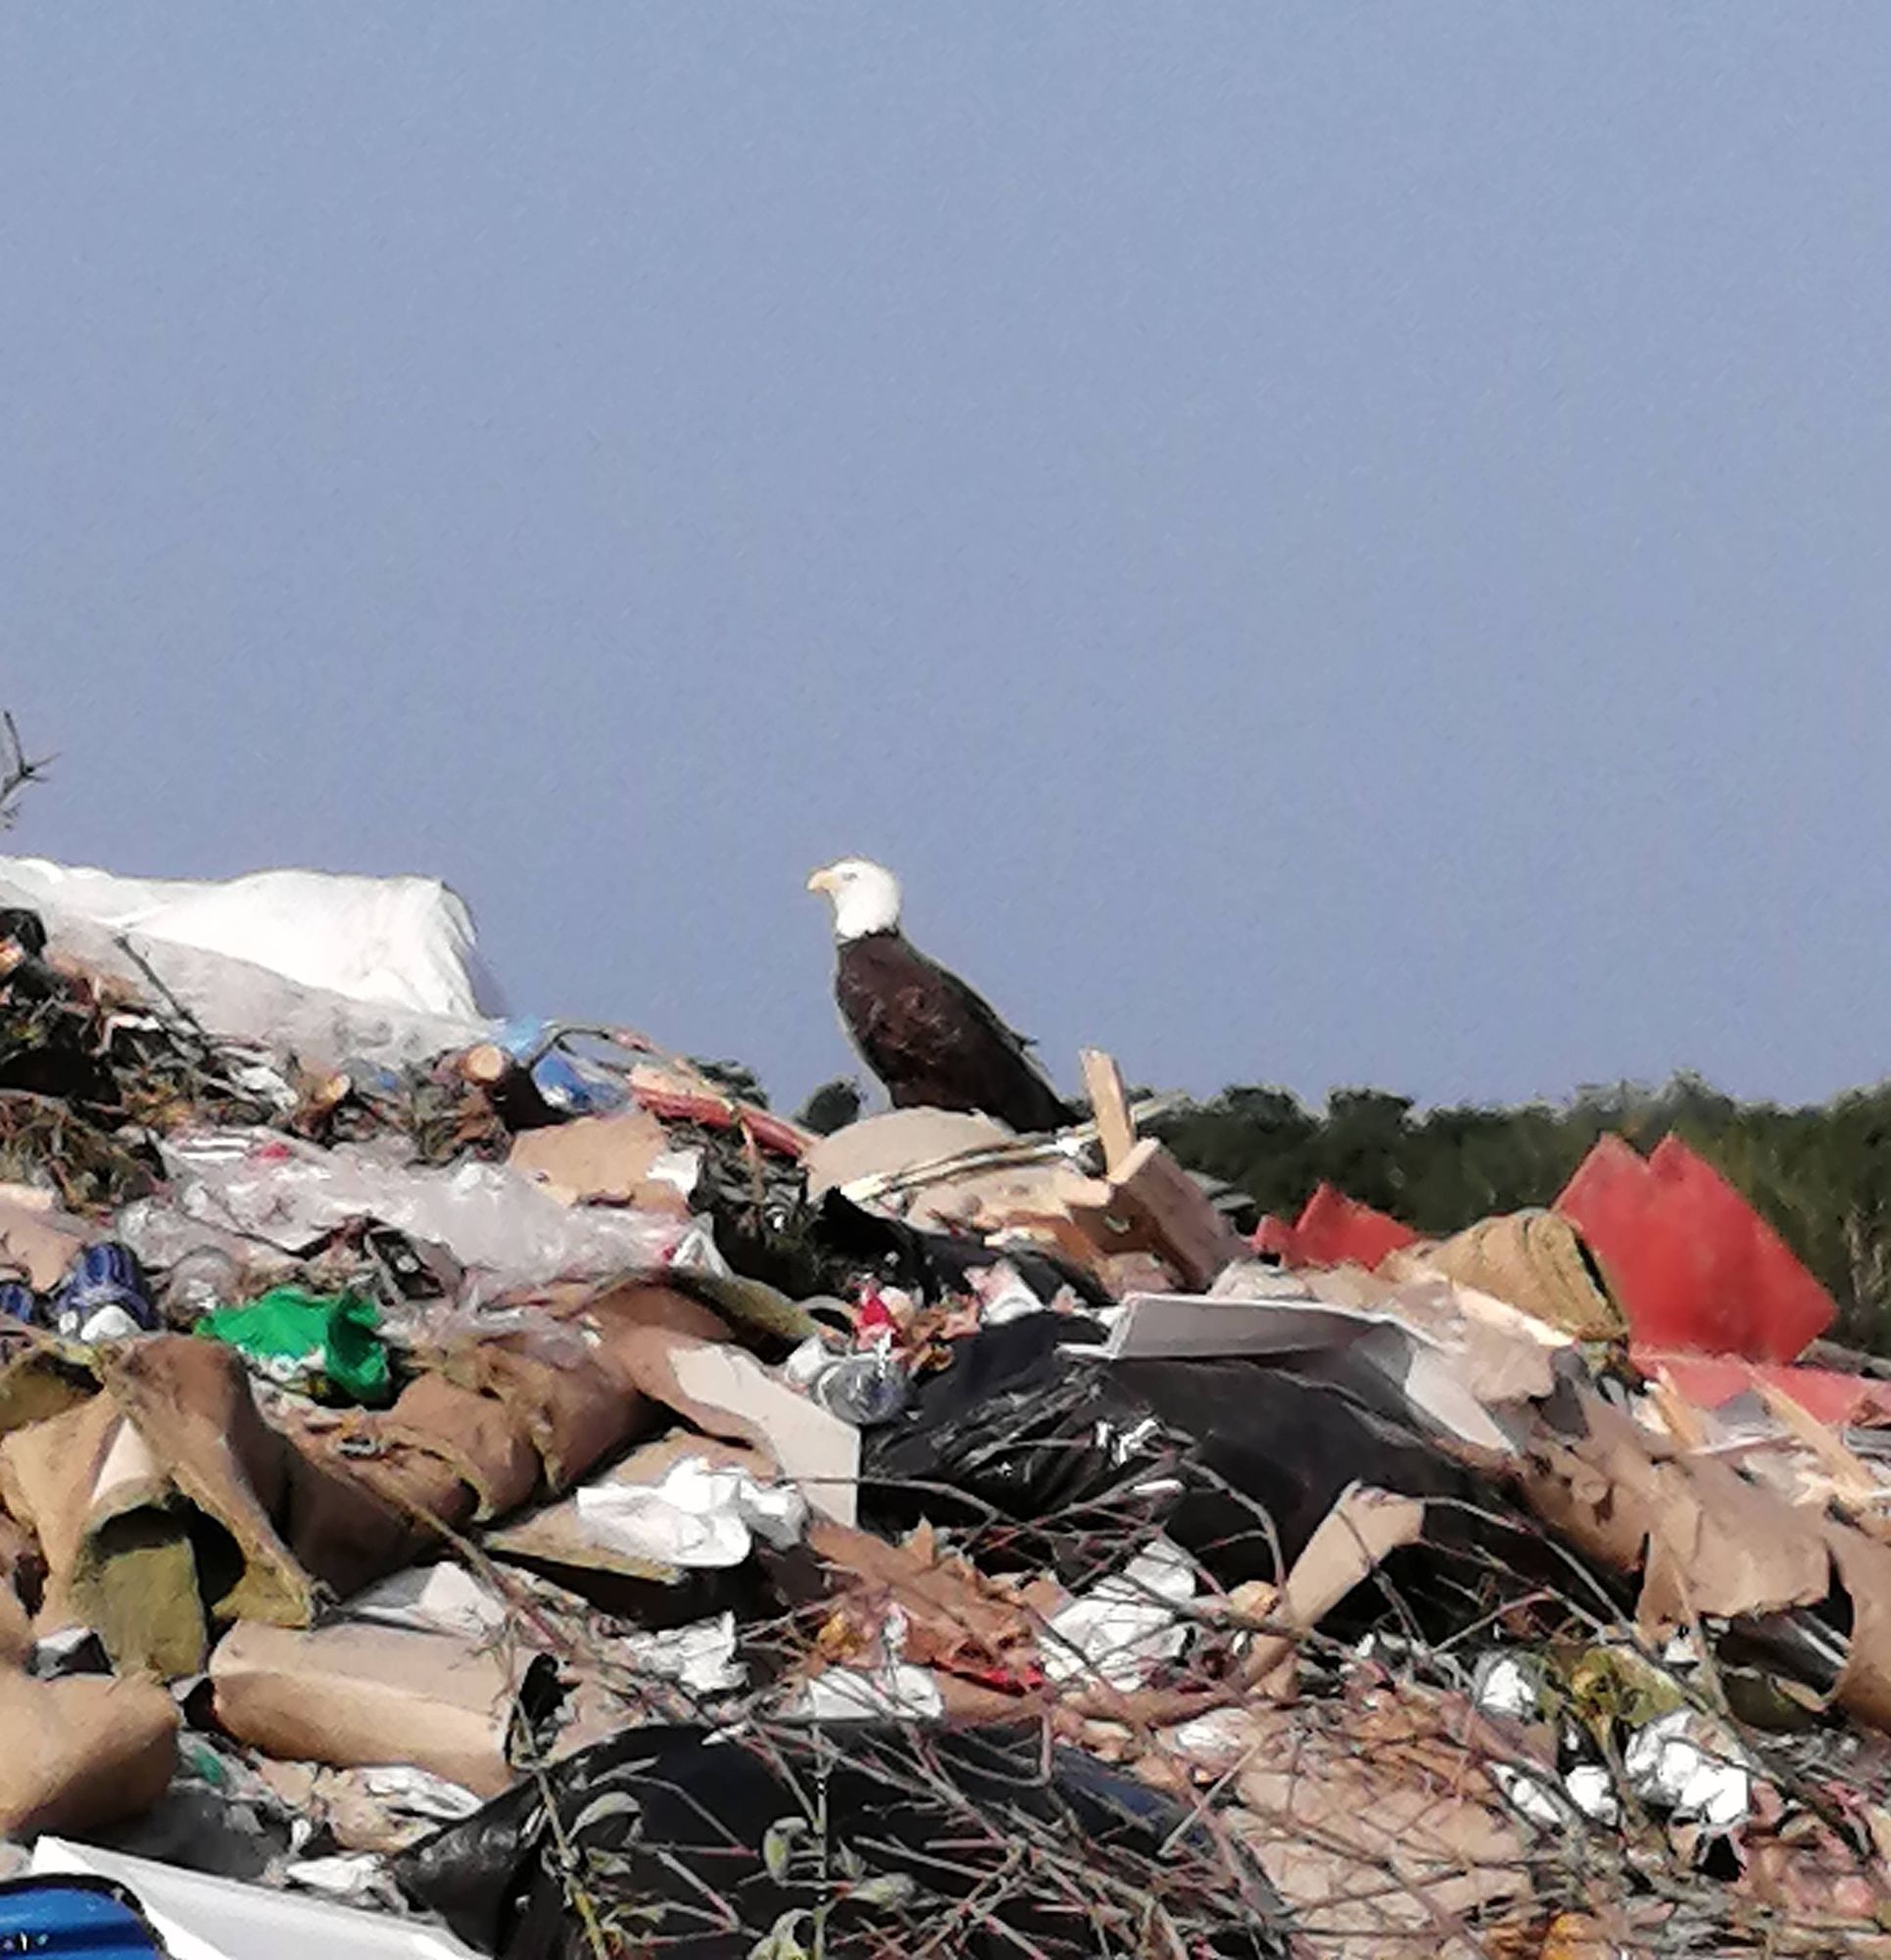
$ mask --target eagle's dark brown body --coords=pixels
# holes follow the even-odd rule
[[[923,955],[897,928],[843,941],[838,948],[835,995],[845,1021],[864,1059],[885,1085],[895,1105],[984,1112],[1021,1133],[1049,1131],[1071,1122],[1073,1113],[1034,1065],[1026,1043],[962,980]]]

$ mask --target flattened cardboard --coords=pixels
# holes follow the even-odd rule
[[[1252,1736],[1234,1785],[1240,1802],[1228,1821],[1257,1855],[1293,1914],[1297,1931],[1325,1960],[1376,1960],[1391,1952],[1423,1951],[1444,1960],[1472,1960],[1489,1950],[1459,1917],[1502,1904],[1525,1905],[1531,1895],[1527,1841],[1471,1750],[1414,1721],[1400,1734],[1395,1709],[1345,1711],[1344,1723],[1311,1730],[1283,1711],[1251,1710]]]
[[[1520,1488],[1536,1513],[1584,1550],[1620,1572],[1644,1571],[1637,1618],[1649,1633],[1687,1625],[1694,1615],[1736,1617],[1816,1603],[1831,1590],[1826,1544],[1790,1504],[1709,1456],[1678,1458],[1587,1390],[1575,1392],[1583,1430],[1564,1436],[1540,1422],[1519,1473]]]
[[[629,1205],[636,1200],[656,1159],[668,1149],[668,1134],[655,1116],[634,1106],[608,1115],[580,1117],[558,1124],[525,1130],[514,1141],[509,1157],[511,1167],[544,1186],[551,1195],[567,1204],[598,1202]]]
[[[625,1393],[597,1362],[595,1351],[571,1329],[554,1326],[482,1341],[449,1363],[453,1375],[470,1368],[470,1385],[492,1396],[522,1423],[543,1464],[546,1487],[555,1492],[566,1490],[608,1453],[628,1440],[647,1419],[648,1413],[640,1397]]]
[[[917,1107],[881,1112],[848,1125],[811,1145],[804,1159],[809,1198],[816,1200],[827,1192],[938,1164],[966,1153],[1000,1149],[1016,1141],[1013,1131],[994,1119],[970,1113]]]
[[[1421,1500],[1355,1483],[1343,1491],[1296,1558],[1268,1616],[1285,1631],[1258,1636],[1242,1659],[1243,1679],[1261,1683],[1290,1654],[1298,1637],[1312,1631],[1394,1550],[1419,1542],[1425,1528],[1425,1507]]]
[[[1185,1287],[1203,1288],[1244,1251],[1243,1243],[1227,1220],[1159,1141],[1149,1137],[1137,1144],[1106,1181],[1067,1179],[1063,1201],[1072,1218],[1090,1234],[1100,1253],[1141,1250],[1154,1250],[1172,1267]]]
[[[849,1528],[856,1522],[860,1452],[860,1432],[768,1375],[747,1351],[708,1344],[676,1342],[667,1353],[667,1371],[674,1388],[670,1405],[709,1432],[754,1442],[778,1466],[783,1475],[800,1486],[810,1507]]]
[[[246,1623],[232,1629],[216,1648],[209,1665],[218,1720],[235,1739],[271,1756],[342,1768],[407,1763],[491,1797],[504,1791],[514,1780],[506,1755],[514,1698],[511,1676],[502,1654],[450,1636],[346,1623],[308,1633]]]
[[[23,1837],[49,1831],[87,1833],[140,1814],[161,1797],[174,1774],[179,1714],[170,1694],[152,1682],[84,1675],[44,1682],[7,1671],[0,1680],[0,1835]]]
[[[345,1431],[293,1431],[283,1533],[298,1562],[332,1592],[345,1595],[413,1560],[439,1542],[440,1526],[455,1531],[470,1522],[477,1502],[473,1489],[438,1454],[380,1437],[371,1456],[345,1453]]]
[[[1824,1527],[1838,1581],[1852,1603],[1852,1620],[1848,1655],[1833,1693],[1834,1702],[1884,1731],[1891,1731],[1891,1549],[1854,1529],[1832,1519]]]

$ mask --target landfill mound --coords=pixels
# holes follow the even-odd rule
[[[1050,1137],[919,1107],[808,1134],[629,1030],[487,1019],[457,962],[471,939],[435,888],[304,885],[309,933],[284,930],[282,892],[158,891],[141,912],[63,867],[0,859],[0,1944],[84,1922],[134,1952],[607,1955],[1307,1955],[1891,1954],[1890,1383],[1816,1344],[1831,1302],[1740,1198],[1677,1145],[1647,1159],[1610,1139],[1557,1203],[1434,1243],[1333,1190],[1250,1231],[1154,1138],[1108,1056],[1085,1054],[1086,1120]]]

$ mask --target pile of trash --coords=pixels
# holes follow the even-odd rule
[[[1153,1138],[1107,1056],[1086,1054],[1087,1120],[1029,1138],[976,1115],[910,1107],[813,1136],[631,1032],[490,1014],[463,909],[438,885],[275,873],[222,887],[149,886],[0,858],[0,1942],[85,1920],[133,1952],[677,1955],[1493,1955],[1563,1960],[1640,1952],[1891,1954],[1891,1380],[1819,1345],[1831,1304],[1732,1189],[1675,1144],[1647,1160],[1612,1139],[1557,1203],[1433,1243],[1333,1192],[1255,1229]]]

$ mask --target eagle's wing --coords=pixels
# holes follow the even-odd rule
[[[1028,1045],[974,989],[902,939],[843,965],[839,1002],[863,1054],[897,1102],[981,1108],[1022,1130],[1054,1127],[1070,1115],[1028,1054]]]

